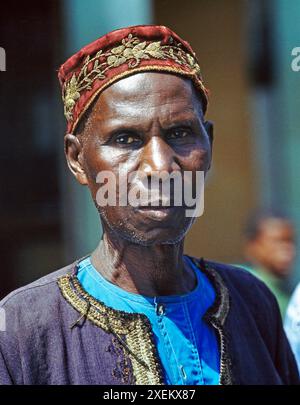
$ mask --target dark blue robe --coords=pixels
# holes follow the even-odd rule
[[[93,298],[83,290],[76,276],[77,267],[75,263],[48,275],[35,282],[13,292],[0,303],[6,317],[6,331],[0,331],[0,384],[126,384],[164,384],[160,361],[154,343],[150,323],[144,314],[131,314],[111,309]],[[214,304],[206,313],[203,319],[216,329],[221,356],[220,365],[220,384],[299,384],[299,377],[295,361],[282,327],[281,318],[276,300],[264,284],[247,272],[228,265],[194,259],[196,263],[210,279],[216,291],[216,299]]]

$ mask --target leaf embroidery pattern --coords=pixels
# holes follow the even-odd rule
[[[141,42],[138,38],[129,33],[128,37],[123,39],[120,45],[104,53],[100,49],[93,57],[87,56],[78,75],[74,73],[69,81],[65,83],[63,94],[64,110],[65,115],[68,121],[73,120],[73,109],[83,90],[91,90],[94,80],[102,80],[106,78],[106,72],[110,69],[115,68],[126,63],[129,69],[139,66],[142,60],[153,59],[163,60],[170,59],[181,65],[193,70],[196,75],[201,79],[200,67],[193,56],[181,49],[181,44],[166,45],[162,45],[160,41],[148,43],[145,41]]]

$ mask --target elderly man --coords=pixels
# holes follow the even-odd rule
[[[80,184],[88,186],[101,218],[104,234],[96,250],[78,261],[10,294],[1,304],[6,317],[6,328],[0,335],[0,383],[5,384],[174,384],[182,385],[235,384],[292,384],[298,382],[297,367],[283,331],[276,299],[262,283],[247,272],[225,265],[183,255],[184,237],[195,218],[186,214],[186,206],[174,204],[175,187],[167,205],[161,205],[162,196],[153,204],[120,204],[123,194],[118,187],[116,204],[99,204],[99,173],[113,173],[118,186],[128,178],[128,197],[133,189],[152,193],[150,179],[160,173],[208,172],[210,166],[212,150],[212,125],[204,119],[207,105],[207,95],[195,54],[189,45],[168,28],[161,26],[137,26],[114,31],[83,48],[60,68],[59,75],[68,127],[65,139],[65,152],[69,168]],[[197,186],[194,175],[191,189]]]

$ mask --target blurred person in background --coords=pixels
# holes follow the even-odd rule
[[[294,226],[289,218],[278,211],[269,209],[271,210],[262,210],[255,213],[248,220],[245,231],[246,242],[245,243],[245,257],[247,261],[245,268],[264,282],[270,289],[276,297],[281,311],[282,318],[284,318],[290,295],[287,283],[289,277],[291,273],[295,258],[296,251]]]
[[[294,353],[297,363],[299,371],[300,373],[300,282],[294,292],[292,296],[287,309],[286,314],[284,325],[285,330],[292,349]]]

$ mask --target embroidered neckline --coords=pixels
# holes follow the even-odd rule
[[[141,385],[163,385],[163,377],[162,370],[158,355],[150,322],[145,315],[136,313],[129,313],[108,307],[103,303],[95,299],[82,288],[76,276],[77,268],[76,264],[71,274],[67,274],[58,279],[58,285],[62,294],[69,304],[81,314],[80,318],[73,326],[84,317],[108,333],[112,333],[127,350],[127,354],[131,361],[136,384]]]
[[[57,282],[63,296],[70,305],[82,315],[74,324],[73,327],[84,317],[105,331],[114,335],[125,348],[132,364],[134,378],[137,385],[164,385],[162,368],[154,341],[154,337],[149,319],[144,314],[136,313],[130,313],[112,308],[107,306],[102,302],[94,298],[84,290],[77,278],[78,264],[81,259],[74,263],[73,271],[59,278]],[[215,269],[204,260],[191,257],[190,258],[199,270],[203,272],[210,280],[216,292],[216,297],[213,305],[208,309],[203,318],[207,322],[211,324],[217,331],[220,343],[220,384],[225,385],[232,384],[231,368],[231,364],[228,352],[227,338],[224,331],[224,325],[229,309],[229,293],[221,277]]]
[[[157,296],[153,297],[145,295],[129,292],[114,284],[109,281],[101,274],[96,270],[91,261],[91,257],[89,256],[84,259],[79,261],[80,265],[77,274],[77,278],[83,289],[96,299],[98,299],[102,302],[98,294],[98,298],[89,288],[83,286],[82,278],[80,276],[81,271],[85,270],[95,283],[105,289],[108,293],[124,300],[127,302],[132,302],[136,304],[142,305],[149,309],[154,307],[157,300],[161,303],[169,306],[182,304],[184,302],[189,303],[199,298],[199,294],[202,294],[204,280],[201,278],[206,276],[197,270],[192,270],[197,282],[195,287],[190,291],[182,294]],[[192,260],[187,256],[186,256],[190,262]],[[110,306],[106,302],[105,306]]]
[[[220,375],[219,380],[221,385],[232,385],[231,361],[228,350],[227,336],[224,329],[224,325],[230,308],[229,292],[220,274],[209,264],[202,258],[201,259],[191,258],[194,263],[208,278],[211,282],[216,292],[216,296],[214,304],[208,309],[203,318],[208,323],[212,325],[217,330],[220,346]]]

